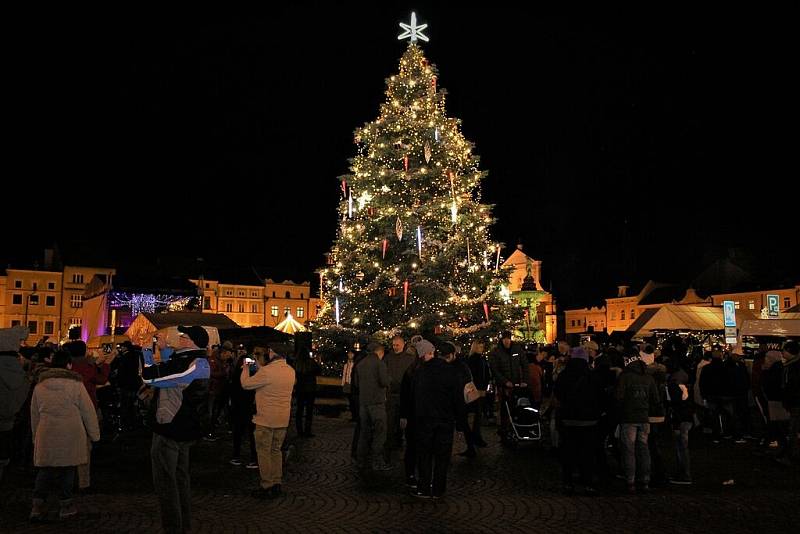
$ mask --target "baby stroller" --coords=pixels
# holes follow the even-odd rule
[[[539,410],[532,405],[531,398],[531,393],[528,387],[522,387],[518,384],[515,384],[510,397],[505,400],[504,405],[502,409],[506,410],[510,423],[506,438],[507,443],[514,445],[520,443],[541,441],[542,435]]]

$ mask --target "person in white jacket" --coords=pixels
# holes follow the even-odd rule
[[[252,493],[257,498],[275,498],[281,495],[282,465],[283,460],[281,450],[290,418],[292,393],[295,382],[295,372],[285,359],[270,349],[263,351],[261,347],[256,347],[254,353],[258,360],[246,360],[246,364],[242,366],[241,383],[243,390],[255,390],[256,412],[253,419],[260,475],[260,487]],[[255,371],[251,377],[251,366]]]

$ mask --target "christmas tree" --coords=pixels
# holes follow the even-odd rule
[[[324,304],[316,324],[320,338],[351,338],[363,333],[383,338],[396,333],[430,333],[465,340],[513,328],[522,315],[521,309],[512,303],[506,286],[509,273],[500,267],[500,244],[490,241],[489,228],[493,221],[490,205],[481,204],[480,184],[487,172],[479,170],[479,158],[473,153],[473,145],[460,133],[459,120],[445,116],[445,91],[437,87],[437,69],[427,61],[415,38],[426,39],[412,14],[412,26],[402,25],[412,39],[401,59],[399,73],[386,80],[386,99],[376,120],[354,131],[357,154],[351,161],[351,174],[340,178],[341,200],[339,207],[340,223],[326,269],[321,270],[321,294]]]

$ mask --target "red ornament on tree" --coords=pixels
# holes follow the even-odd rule
[[[487,322],[489,322],[489,308],[488,303],[484,302],[483,305],[484,312],[486,319]]]
[[[382,252],[382,259],[385,259],[386,252],[388,247],[388,239],[384,239],[383,241]]]
[[[435,335],[439,335],[441,334],[443,330],[441,326],[440,325],[436,325],[434,328],[434,331]]]
[[[404,164],[404,169],[407,173],[409,166],[409,160],[408,155],[405,155],[403,160]]]
[[[395,287],[391,287],[387,289],[387,293],[389,297],[395,297],[397,294],[397,288]]]
[[[406,281],[404,281],[404,308],[407,307],[408,295],[409,287],[409,283],[406,279]]]
[[[375,214],[375,208],[370,206],[370,207],[367,208],[367,212],[368,216],[373,217]]]

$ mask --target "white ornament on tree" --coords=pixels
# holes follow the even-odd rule
[[[424,147],[424,151],[425,159],[426,163],[429,163],[432,155],[430,143],[426,141]]]
[[[403,230],[403,226],[401,221],[398,216],[396,220],[395,229],[398,240],[402,240]]]

